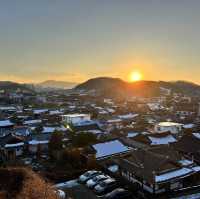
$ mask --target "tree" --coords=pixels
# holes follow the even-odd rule
[[[97,141],[96,135],[93,134],[88,132],[81,132],[79,133],[74,135],[72,139],[73,146],[78,147],[84,147],[89,145],[92,144],[96,143]]]
[[[36,152],[37,158],[40,158],[42,153],[41,145],[39,144],[37,147],[37,154]]]
[[[145,118],[143,117],[141,117],[137,119],[135,126],[136,130],[140,131],[144,131],[148,128],[149,124]]]
[[[53,155],[55,152],[57,155],[57,152],[61,151],[63,147],[63,134],[61,132],[57,132],[57,131],[53,133],[49,141],[49,143],[48,148],[49,146],[49,151],[50,155]]]

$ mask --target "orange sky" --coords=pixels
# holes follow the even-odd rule
[[[200,1],[191,0],[189,1],[183,0],[165,1],[167,0],[151,1],[147,0],[135,1],[124,0],[124,1],[109,0],[95,1],[82,0],[72,1],[30,1],[23,0],[14,2],[4,1],[0,7],[0,76],[1,80],[7,80],[30,83],[31,82],[40,82],[46,80],[58,80],[74,82],[82,82],[90,78],[104,76],[119,77],[128,81],[131,71],[139,71],[145,80],[163,80],[167,81],[176,80],[185,80],[200,83],[200,42],[199,38],[200,32]]]

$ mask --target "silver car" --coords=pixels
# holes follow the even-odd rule
[[[102,181],[107,179],[111,177],[108,176],[103,174],[99,175],[98,175],[87,181],[86,185],[87,187],[92,189],[93,188]]]
[[[80,183],[85,183],[90,179],[96,176],[101,174],[101,171],[91,170],[92,171],[88,171],[81,175],[78,180]]]

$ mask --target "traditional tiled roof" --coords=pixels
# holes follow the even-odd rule
[[[196,136],[193,134],[186,134],[188,135],[184,135],[178,142],[174,144],[174,147],[179,151],[186,153],[195,153],[199,151],[200,151],[200,139]]]
[[[153,145],[151,146],[160,145],[164,145],[176,142],[177,141],[170,132],[165,132],[163,133],[156,133],[142,134],[138,134],[132,138],[129,139],[136,141],[137,142],[138,142],[148,145]]]
[[[15,135],[11,133],[10,133],[4,137],[0,139],[0,146],[4,147],[5,145],[10,144],[15,144],[24,142],[24,139],[22,137]]]
[[[159,176],[167,171],[174,171],[180,169],[181,169],[181,165],[171,159],[170,158],[170,157],[154,153],[149,151],[143,150],[135,150],[137,151],[133,151],[131,155],[128,155],[122,159],[120,159],[116,160],[116,163],[124,170],[126,170],[133,173],[138,177],[140,178],[144,178],[147,182],[151,183],[155,182],[155,176]]]

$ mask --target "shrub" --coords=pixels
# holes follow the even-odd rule
[[[5,193],[6,197],[6,198],[19,199],[58,199],[58,197],[55,192],[51,185],[40,177],[40,176],[31,171],[31,170],[23,168],[8,168],[4,169],[0,169],[0,185],[1,189],[0,191]]]

